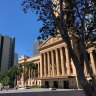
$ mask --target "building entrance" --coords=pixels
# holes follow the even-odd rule
[[[69,81],[64,81],[64,89],[69,89]]]
[[[45,81],[45,88],[49,88],[49,81]]]
[[[53,81],[54,87],[54,88],[58,88],[58,81]]]

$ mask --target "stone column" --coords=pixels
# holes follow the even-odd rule
[[[65,74],[64,61],[63,49],[61,47],[60,49],[61,61],[62,73],[63,76]]]
[[[42,79],[43,75],[43,67],[42,69],[43,62],[42,57],[43,59],[42,55],[44,54],[40,53],[40,76]]]
[[[96,68],[94,59],[92,51],[88,54],[90,54],[90,59],[92,68],[93,74],[96,74]]]
[[[46,53],[44,53],[44,76],[45,78],[47,74],[46,71],[46,61],[47,57],[46,59]]]
[[[68,75],[72,74],[71,73],[71,69],[69,68],[71,68],[70,64],[70,60],[68,51],[67,47],[65,48],[66,60],[67,72]]]
[[[39,76],[39,62],[38,64],[38,78]]]
[[[39,63],[39,78],[40,76],[40,61]]]
[[[59,76],[59,72],[60,74],[59,69],[59,58],[58,53],[58,49],[55,50],[56,54],[56,66],[57,72],[57,76]]]
[[[47,62],[48,66],[48,77],[50,77],[50,55],[48,51],[47,54],[47,60],[48,64]]]
[[[52,57],[52,76],[56,75],[55,74],[55,73],[54,66],[55,68],[54,59],[54,55],[53,50],[51,51]]]
[[[84,62],[84,71],[85,75],[88,75],[88,72],[87,67],[85,61]]]

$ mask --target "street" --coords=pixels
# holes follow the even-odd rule
[[[6,91],[8,90],[0,91],[0,96],[85,96],[83,90],[67,89],[59,89],[55,90],[45,89],[20,89],[22,90],[18,89],[20,90],[10,90]]]

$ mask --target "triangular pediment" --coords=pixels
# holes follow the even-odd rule
[[[42,43],[39,47],[39,49],[48,45],[50,45],[54,43],[60,41],[58,40],[62,40],[61,37],[62,36],[53,36],[55,37],[50,37]]]

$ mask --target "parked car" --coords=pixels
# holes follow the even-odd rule
[[[56,90],[56,88],[48,88],[51,90]]]
[[[28,86],[23,87],[26,89],[30,89],[32,87]]]
[[[19,86],[18,89],[25,89],[24,86]]]
[[[0,91],[2,91],[3,87],[2,83],[0,83]]]

